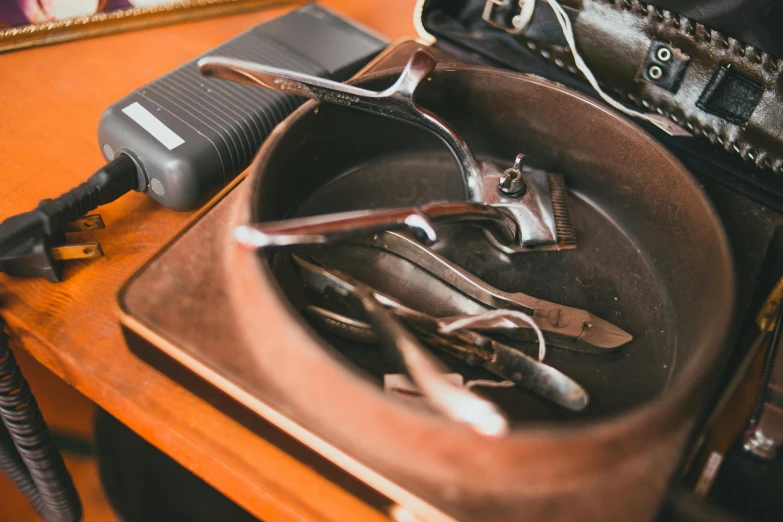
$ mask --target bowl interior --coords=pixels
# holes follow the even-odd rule
[[[641,130],[582,97],[544,80],[483,69],[438,69],[417,93],[417,102],[445,119],[463,135],[477,156],[505,166],[521,151],[530,165],[565,175],[570,194],[569,201],[578,239],[577,250],[504,256],[490,246],[479,229],[466,224],[441,227],[437,251],[501,290],[516,291],[587,310],[633,334],[634,340],[611,354],[598,356],[550,347],[546,361],[578,381],[591,396],[589,409],[574,415],[523,390],[506,388],[481,391],[498,402],[518,422],[549,420],[578,421],[615,414],[655,398],[673,382],[710,369],[719,357],[725,322],[731,307],[730,263],[721,226],[692,178],[668,153]],[[401,206],[465,198],[456,164],[438,140],[419,128],[338,106],[312,104],[288,121],[285,133],[262,160],[254,190],[253,219],[260,221],[354,209]],[[430,277],[409,262],[371,248],[352,245],[331,245],[310,249],[310,254],[417,308],[434,315],[453,315],[476,305]],[[384,374],[399,371],[379,346],[350,342],[322,332],[340,361],[360,367],[370,379],[380,384]],[[284,294],[297,310],[310,299],[292,272],[285,251],[261,258],[265,270],[272,269]],[[379,89],[391,84],[396,75],[389,72],[360,82],[370,88]],[[486,378],[490,375],[453,360],[446,362],[468,378]]]

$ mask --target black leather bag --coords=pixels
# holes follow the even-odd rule
[[[783,211],[783,62],[778,57],[783,56],[783,3],[776,0],[657,0],[647,3],[636,0],[560,0],[572,22],[578,51],[609,95],[633,110],[661,115],[689,132],[693,137],[674,137],[645,122],[639,122],[670,148],[696,176],[708,176],[765,205]],[[516,27],[524,0],[423,0],[420,5],[421,30],[451,52],[468,59],[544,76],[597,97],[576,66],[554,13],[546,0],[536,0],[532,16],[523,28]]]

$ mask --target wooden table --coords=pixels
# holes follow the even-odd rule
[[[190,214],[169,211],[142,194],[132,193],[100,209],[107,229],[83,234],[83,240],[100,240],[107,255],[100,260],[70,263],[63,283],[51,284],[42,279],[16,280],[0,275],[0,312],[7,323],[14,348],[27,350],[49,369],[163,451],[262,520],[382,520],[383,515],[265,439],[255,435],[132,355],[124,343],[115,313],[115,294],[122,283],[185,224]],[[127,33],[0,55],[0,219],[33,208],[41,198],[57,196],[84,180],[103,163],[96,137],[97,122],[103,110],[123,95],[250,27],[280,15],[292,7],[282,7],[246,14]],[[393,39],[415,34],[412,23],[415,0],[325,0],[321,3]]]

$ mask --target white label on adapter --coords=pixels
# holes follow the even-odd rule
[[[145,108],[137,102],[135,102],[121,110],[123,112],[166,147],[167,149],[172,150],[185,142],[182,138],[169,128]]]

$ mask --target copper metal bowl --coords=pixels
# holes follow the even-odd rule
[[[590,99],[547,80],[493,69],[457,65],[439,67],[418,93],[418,101],[454,125],[479,156],[502,161],[525,151],[537,166],[564,174],[573,197],[581,247],[563,257],[501,259],[467,230],[454,235],[442,252],[499,286],[532,285],[535,294],[599,312],[633,334],[637,339],[609,359],[553,360],[554,365],[569,368],[594,396],[594,414],[564,420],[544,414],[523,416],[509,437],[492,440],[387,396],[375,381],[319,336],[297,313],[296,282],[277,280],[268,257],[230,245],[226,264],[234,310],[261,376],[287,399],[290,413],[312,431],[381,474],[462,520],[650,520],[673,472],[706,391],[721,362],[734,295],[732,268],[724,232],[711,206],[684,167],[643,130]],[[458,175],[440,142],[418,129],[358,112],[309,102],[288,118],[266,141],[254,163],[244,201],[231,224],[278,219],[294,213],[401,204],[461,195]],[[400,72],[396,69],[360,78],[356,83],[373,88],[387,86]]]

